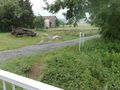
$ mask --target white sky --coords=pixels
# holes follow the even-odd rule
[[[43,16],[55,15],[59,18],[62,19],[66,18],[61,14],[66,11],[64,10],[59,11],[57,14],[52,14],[47,11],[48,10],[43,10],[42,6],[43,7],[46,6],[43,0],[30,0],[31,4],[33,4],[33,10],[35,15],[38,15],[39,14]],[[55,0],[47,0],[49,4],[54,3]]]

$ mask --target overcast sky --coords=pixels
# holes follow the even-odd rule
[[[50,13],[46,10],[43,10],[42,6],[43,8],[45,6],[45,2],[44,4],[43,0],[30,0],[31,2],[32,5],[33,3],[33,10],[35,15],[41,14],[40,15],[45,16],[54,15]],[[61,14],[66,11],[64,10],[59,11],[57,14],[54,14],[59,18],[64,19],[65,17]],[[50,3],[48,4],[54,3],[55,0],[46,0]]]

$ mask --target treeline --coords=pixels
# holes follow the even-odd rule
[[[21,27],[29,28],[33,28],[34,26],[33,21],[35,17],[33,12],[32,9],[32,5],[29,0],[1,0],[0,3],[0,32],[6,32],[11,31],[12,28]]]

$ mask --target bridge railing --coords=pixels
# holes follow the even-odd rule
[[[59,88],[58,88],[44,83],[33,80],[22,76],[11,73],[3,70],[0,70],[0,80],[2,80],[2,84],[4,85],[0,85],[1,86],[3,87],[3,90],[7,90],[6,82],[11,83],[12,87],[12,90],[16,90],[16,86],[23,88],[23,90],[64,90]]]

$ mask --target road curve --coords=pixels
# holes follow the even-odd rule
[[[29,46],[17,49],[4,51],[0,51],[0,62],[8,60],[14,58],[24,56],[26,56],[38,53],[47,51],[59,48],[65,47],[65,46],[77,44],[79,41],[79,39],[73,39],[75,40],[71,40],[62,42],[57,42],[42,44],[44,45],[38,44]],[[101,36],[99,35],[95,35],[93,36],[85,37],[84,41],[99,37]]]

